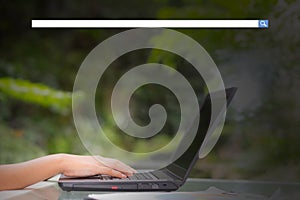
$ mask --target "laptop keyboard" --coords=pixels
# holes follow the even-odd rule
[[[157,180],[158,178],[153,175],[153,174],[149,172],[144,172],[146,173],[136,173],[131,176],[130,176],[126,179],[131,180]]]
[[[97,177],[103,180],[158,180],[158,179],[155,175],[150,172],[146,172],[142,173],[136,173],[131,176],[130,176],[126,178],[119,178],[106,175],[97,175]]]

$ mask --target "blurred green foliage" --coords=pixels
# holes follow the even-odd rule
[[[22,137],[24,133],[23,132],[22,130],[16,130],[10,129],[6,126],[1,124],[0,129],[2,133],[1,134],[1,138],[0,143],[1,151],[0,155],[1,159],[1,163],[9,163],[18,162],[31,159],[34,157],[37,157],[42,156],[46,154],[44,149],[40,147],[33,145],[32,145],[31,141],[26,140]],[[24,148],[26,148],[26,151],[24,151]]]
[[[46,107],[48,107],[57,112],[61,114],[68,114],[71,110],[71,98],[72,96],[70,92],[64,92],[52,89],[44,85],[30,82],[25,80],[16,79],[8,78],[0,78],[0,91],[4,94],[26,102],[32,103]]]
[[[136,0],[128,2],[112,1],[101,2],[93,0],[83,4],[79,1],[4,1],[1,5],[0,36],[1,52],[0,65],[0,163],[16,162],[51,153],[64,152],[68,153],[87,154],[76,133],[71,114],[71,93],[77,70],[87,54],[100,42],[123,30],[115,29],[30,29],[29,22],[33,18],[97,17],[103,19],[127,18],[190,19],[269,19],[271,27],[267,30],[247,29],[177,29],[199,42],[209,53],[219,68],[227,86],[239,86],[239,90],[228,114],[228,122],[217,145],[208,157],[199,161],[193,172],[194,177],[233,178],[242,178],[272,180],[290,180],[299,181],[300,175],[299,114],[299,48],[300,41],[299,37],[300,1],[281,1],[275,0],[230,2],[219,0],[207,1],[199,0],[153,0],[146,3]],[[170,66],[181,72],[191,83],[199,95],[203,90],[203,85],[190,65],[175,55],[159,50],[140,50],[122,56],[110,66],[100,81],[102,86],[97,92],[95,101],[98,116],[104,124],[111,139],[129,149],[147,149],[155,143],[163,144],[169,141],[178,123],[178,110],[176,98],[164,88],[148,86],[137,90],[133,97],[132,117],[139,123],[148,124],[148,107],[155,103],[160,103],[167,107],[169,113],[168,124],[163,130],[165,134],[151,141],[134,141],[131,137],[120,136],[119,131],[112,119],[110,109],[110,99],[112,88],[116,82],[128,69],[146,62],[159,62]]]

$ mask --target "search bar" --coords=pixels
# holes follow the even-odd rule
[[[269,20],[31,20],[31,27],[34,28],[269,28]]]

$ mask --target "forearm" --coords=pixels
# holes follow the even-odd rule
[[[119,161],[114,159],[97,156],[82,156],[67,154],[55,154],[16,164],[0,165],[0,190],[17,189],[23,188],[27,186],[46,179],[57,174],[61,173],[67,176],[81,177],[86,176],[90,176],[98,174],[105,174],[116,177],[121,178],[125,178],[135,172],[135,170],[123,163]]]
[[[63,167],[64,154],[56,154],[50,155],[25,162],[14,164],[4,165],[0,166],[0,190],[14,189],[18,189],[23,188],[34,183],[44,180],[57,174],[62,173]]]

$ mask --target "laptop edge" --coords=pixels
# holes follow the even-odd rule
[[[196,162],[199,158],[198,154],[207,132],[210,123],[211,111],[211,104],[210,95],[206,96],[205,100],[200,110],[201,117],[198,128],[197,133],[192,143],[186,151],[176,160],[172,163],[165,167],[161,169],[150,172],[154,179],[150,180],[133,180],[123,179],[101,180],[96,176],[92,177],[73,178],[61,176],[58,183],[60,187],[64,190],[69,191],[172,191],[176,190],[184,184]],[[226,94],[227,106],[228,106],[232,99],[237,89],[233,87],[225,90]]]

